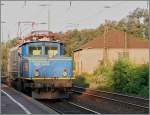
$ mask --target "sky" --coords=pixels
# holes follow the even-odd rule
[[[2,32],[1,37],[3,41],[8,41],[6,40],[11,39],[17,36],[18,26],[18,22],[23,22],[27,21],[31,22],[35,22],[35,24],[33,28],[32,29],[31,23],[21,23],[20,27],[22,32],[22,36],[23,36],[29,33],[33,30],[48,30],[48,18],[49,20],[49,30],[53,32],[63,32],[74,29],[82,30],[83,29],[92,29],[97,28],[100,24],[104,23],[106,19],[109,20],[113,20],[118,21],[123,18],[125,17],[131,12],[137,8],[147,8],[147,1],[73,1],[72,0],[71,5],[69,1],[37,1],[35,2],[31,1],[27,1],[26,3],[23,1],[2,1],[1,9],[1,34]]]

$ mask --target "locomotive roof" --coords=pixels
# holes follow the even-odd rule
[[[17,46],[18,47],[19,47],[25,44],[31,43],[44,42],[45,42],[58,43],[63,44],[61,41],[55,40],[46,41],[48,40],[43,40],[41,41],[27,41]]]

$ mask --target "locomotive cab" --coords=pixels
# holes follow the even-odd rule
[[[16,48],[18,53],[14,53],[17,54],[18,61],[16,65],[17,70],[16,74],[12,74],[12,71],[14,67],[12,64],[10,71],[10,72],[12,76],[12,81],[19,90],[22,90],[31,93],[32,97],[40,99],[49,99],[60,98],[64,98],[68,97],[68,93],[70,89],[72,86],[72,80],[74,79],[72,73],[72,58],[70,57],[65,57],[64,54],[64,45],[60,41],[56,41],[53,40],[49,41],[34,41],[26,42],[22,44]],[[13,53],[12,50],[11,53]],[[17,78],[16,76],[17,73]]]

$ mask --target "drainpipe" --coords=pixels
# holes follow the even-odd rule
[[[127,56],[128,59],[128,42],[127,33],[125,29],[124,36],[124,42],[125,40],[124,45],[125,45],[124,48],[124,56]]]
[[[105,21],[106,26],[105,24],[104,35],[104,46],[103,57],[103,61],[105,65],[106,62],[108,57],[107,56],[107,52],[106,39],[106,33],[108,32],[107,21]]]
[[[127,52],[128,45],[127,32],[127,28],[125,24],[124,27],[124,56],[126,52],[127,54],[128,50]]]
[[[127,52],[127,38],[126,29],[125,32],[125,52]]]

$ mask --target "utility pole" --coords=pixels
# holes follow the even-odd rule
[[[48,5],[48,31],[50,31],[50,10]]]
[[[105,19],[104,33],[104,43],[103,56],[103,62],[105,65],[108,59],[106,58],[108,58],[107,51],[107,43],[106,45],[107,41],[106,34],[108,32],[108,28],[107,25],[108,27],[107,22]]]
[[[27,0],[24,0],[24,4],[26,7]]]
[[[125,24],[124,27],[124,48],[123,55],[124,57],[128,56],[128,49],[127,51],[128,45],[127,32],[127,28]]]
[[[3,25],[1,25],[1,39],[2,37],[1,41],[3,41],[3,27],[2,29]],[[5,21],[1,21],[1,24],[5,24],[6,22]]]
[[[50,7],[52,5],[43,4],[39,5],[43,7],[48,7],[48,12],[47,10],[48,15],[47,13],[48,17],[47,19],[49,20],[47,20],[48,24],[48,31],[50,31],[50,21],[51,17],[49,16],[51,16]]]
[[[22,33],[21,28],[21,24],[30,24],[33,32],[35,24],[35,22],[31,21],[20,21],[22,22],[18,22],[18,28],[17,37],[20,38],[21,38]]]
[[[128,44],[127,37],[127,33],[125,28],[125,33],[124,31],[125,35],[125,38],[124,36],[125,40],[125,44],[123,45],[125,45],[124,52],[124,56],[128,55],[127,54],[127,42]]]
[[[104,31],[104,43],[103,56],[103,62],[105,65],[108,60],[108,56],[107,51],[108,50],[106,44],[107,41],[105,40],[107,40],[106,35],[106,34],[108,31],[108,22],[109,21],[105,20]],[[106,6],[103,8],[107,9],[112,8],[110,6]]]

